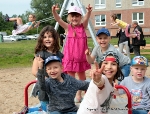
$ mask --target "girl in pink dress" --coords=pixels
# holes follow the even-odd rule
[[[85,54],[85,50],[88,48],[87,43],[87,38],[85,30],[88,24],[88,20],[91,14],[92,8],[89,4],[88,6],[86,15],[85,15],[82,20],[82,15],[81,8],[75,6],[71,6],[68,11],[68,18],[69,24],[62,20],[56,11],[57,10],[59,9],[57,5],[53,5],[52,8],[52,12],[55,19],[59,24],[61,26],[67,31],[67,38],[64,49],[64,57],[62,61],[64,69],[65,72],[74,77],[75,77],[75,73],[77,73],[79,77],[80,80],[85,80],[86,78],[85,71],[91,68],[90,64],[87,62]],[[76,95],[75,102],[81,102],[82,98],[81,93],[81,91],[78,91]]]

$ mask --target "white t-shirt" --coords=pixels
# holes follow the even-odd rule
[[[114,90],[112,86],[109,82],[106,76],[104,75],[101,76],[103,77],[105,81],[105,85],[103,89],[101,91],[93,82],[93,80],[91,80],[90,84],[86,93],[82,102],[81,103],[79,108],[77,114],[107,114],[108,108],[110,105],[113,94],[113,90]]]
[[[29,22],[23,25],[18,25],[16,30],[14,30],[12,31],[12,35],[16,35],[22,33],[24,33],[28,31],[28,27],[31,26],[32,22]]]

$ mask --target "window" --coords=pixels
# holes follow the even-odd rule
[[[132,0],[132,6],[143,6],[144,4],[144,0]]]
[[[116,14],[118,19],[121,20],[121,14]]]
[[[116,7],[121,7],[121,0],[116,0]]]
[[[95,18],[95,26],[106,26],[106,15],[96,15]]]
[[[136,21],[140,24],[144,24],[144,13],[133,13],[132,16],[132,21]]]
[[[105,0],[95,0],[95,9],[102,9],[106,8]]]

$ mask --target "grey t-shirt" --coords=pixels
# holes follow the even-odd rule
[[[145,76],[143,82],[139,83],[134,82],[132,78],[132,76],[127,76],[129,77],[125,77],[125,79],[119,84],[124,86],[127,87],[131,94],[132,98],[132,106],[133,104],[132,108],[134,109],[141,108],[144,110],[144,109],[146,110],[150,110],[150,78],[146,77]],[[123,90],[119,90],[119,93],[122,94],[125,92]]]
[[[130,63],[131,62],[130,58],[118,51],[113,45],[109,44],[109,46],[107,50],[106,49],[105,53],[109,51],[112,51],[117,54],[117,55],[119,59],[119,66],[121,67],[125,65]],[[91,55],[95,57],[96,57],[96,61],[99,63],[100,63],[100,59],[101,60],[104,53],[102,53],[101,48],[99,45],[97,46],[95,46],[93,50]]]

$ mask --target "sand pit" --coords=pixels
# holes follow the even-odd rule
[[[0,99],[1,107],[0,105],[1,114],[12,114],[13,112],[17,112],[21,110],[21,109],[24,105],[24,88],[27,83],[33,80],[35,80],[35,78],[31,73],[31,67],[27,67],[29,68],[18,68],[4,69],[0,69],[0,87],[1,85],[0,94]],[[29,106],[35,105],[35,104],[39,103],[37,98],[29,98]],[[150,68],[149,66],[146,75],[150,77]],[[89,78],[89,70],[85,73],[87,73],[87,77]],[[30,94],[31,88],[30,86],[29,90],[29,94]],[[93,65],[92,66],[93,68]]]

